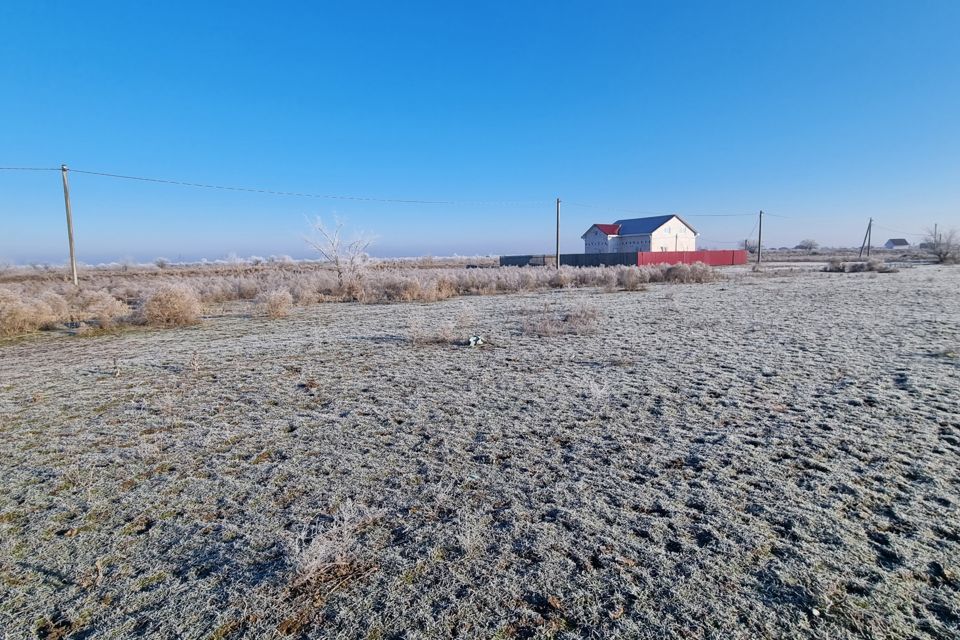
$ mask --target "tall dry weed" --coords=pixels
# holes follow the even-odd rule
[[[143,308],[143,316],[146,322],[151,325],[169,327],[195,324],[199,322],[202,306],[195,292],[191,287],[181,284],[166,284],[159,288],[146,299]]]
[[[272,319],[280,319],[288,316],[293,305],[293,297],[289,291],[285,289],[278,289],[268,293],[262,297],[261,306],[265,314]]]

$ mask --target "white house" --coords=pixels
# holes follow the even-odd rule
[[[619,220],[611,224],[598,223],[593,225],[582,235],[585,245],[585,253],[616,253],[651,252],[696,251],[696,230],[677,215],[664,215],[651,217]]]
[[[888,239],[884,246],[887,249],[904,249],[910,246],[907,240],[901,238],[899,239]]]

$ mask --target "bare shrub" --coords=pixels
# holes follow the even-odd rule
[[[338,221],[333,228],[326,227],[319,217],[313,223],[314,236],[306,239],[307,243],[320,254],[323,259],[331,264],[336,272],[339,289],[343,290],[347,287],[354,286],[350,299],[360,299],[356,294],[356,286],[362,287],[362,281],[369,262],[368,251],[373,242],[372,238],[363,234],[359,235],[349,242],[343,239],[343,223]]]
[[[663,264],[659,265],[648,265],[641,268],[641,272],[645,273],[648,282],[656,283],[665,282],[665,276],[668,266]]]
[[[960,232],[956,229],[950,229],[944,232],[939,232],[935,234],[933,230],[928,230],[926,239],[923,244],[927,247],[929,251],[937,262],[941,264],[952,264],[960,262]]]
[[[40,328],[50,328],[58,323],[70,320],[72,316],[69,304],[63,296],[53,291],[44,291],[39,296],[40,301],[45,305],[48,312],[48,316],[45,324]]]
[[[86,319],[94,319],[100,327],[107,327],[113,325],[118,320],[130,314],[130,308],[125,304],[106,291],[102,290],[84,292],[81,297],[82,308],[85,313]]]
[[[690,267],[690,282],[697,283],[706,283],[713,282],[719,279],[719,275],[715,269],[702,262],[695,262]]]
[[[294,301],[297,305],[304,306],[316,303],[320,301],[322,294],[312,287],[305,283],[295,283],[290,289]]]
[[[350,279],[337,289],[343,300],[363,302],[368,300],[367,292],[362,281],[358,279]]]
[[[572,281],[571,274],[566,269],[562,268],[553,272],[548,281],[549,286],[552,288],[562,288],[570,286]]]
[[[597,274],[596,284],[608,290],[613,289],[618,285],[618,274],[614,269],[608,268],[604,268]]]
[[[285,289],[277,289],[262,296],[261,305],[263,311],[270,319],[278,319],[288,317],[293,304],[293,297],[289,291]]]
[[[407,302],[421,300],[424,298],[424,289],[421,284],[417,279],[409,277],[399,277],[385,283],[380,287],[382,297],[389,301],[400,301]]]
[[[164,284],[146,299],[143,308],[143,317],[148,324],[156,326],[182,326],[194,324],[200,322],[201,304],[195,292],[191,287],[181,284]]]
[[[691,276],[691,270],[688,264],[676,264],[668,267],[664,275],[664,280],[669,282],[684,283],[690,282]]]
[[[8,336],[17,335],[34,331],[51,321],[51,311],[42,301],[25,299],[18,293],[12,291],[0,290],[0,335]]]
[[[711,282],[717,279],[717,274],[712,268],[701,262],[697,262],[691,265],[683,264],[670,265],[663,274],[663,281],[670,282],[689,284],[690,283],[706,283]]]
[[[435,295],[437,300],[444,300],[457,296],[456,282],[452,278],[440,275],[434,283],[434,287]]]
[[[241,278],[237,280],[236,285],[237,299],[246,300],[256,299],[260,291],[260,286],[256,281],[248,278]]]
[[[629,291],[639,291],[645,289],[644,284],[649,281],[649,274],[634,266],[619,268],[616,275],[617,279],[617,284],[623,289]]]

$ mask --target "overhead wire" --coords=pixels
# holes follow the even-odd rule
[[[285,191],[255,187],[222,185],[143,176],[139,176],[72,168],[67,168],[70,173],[81,174],[119,179],[189,187],[294,197],[403,204],[460,205],[488,205],[507,206],[546,205],[552,202],[547,200],[538,201],[452,200],[412,199],[313,193],[294,191]],[[0,167],[0,170],[11,170],[60,171],[60,168]]]
[[[908,232],[887,227],[883,225],[877,224],[874,222],[875,227],[896,233],[920,237],[925,237],[931,234],[923,233]]]
[[[275,190],[256,187],[222,185],[142,176],[138,176],[72,168],[67,168],[68,172],[119,179],[209,189],[283,196],[352,201],[405,204],[515,206],[545,205],[552,204],[553,200],[507,201],[481,200],[446,200],[390,198]],[[564,200],[564,204],[585,208],[636,215],[675,215],[667,212],[642,211],[574,201]],[[758,215],[752,213],[682,213],[684,217],[699,218],[744,217]],[[61,171],[63,167],[0,167],[0,171]],[[874,223],[876,227],[896,233],[919,237],[923,237],[929,234],[904,231]],[[768,216],[785,219],[800,219],[795,217],[776,213],[764,212]],[[751,238],[759,222],[759,218],[747,236]],[[738,244],[742,241],[714,241],[725,244]]]
[[[211,184],[138,176],[134,176],[95,171],[76,169],[69,169],[75,173],[122,179],[192,187],[285,196],[357,201],[408,204],[441,204],[445,205],[460,204],[493,204],[493,201],[463,201],[391,198],[328,194],[321,194],[305,192],[283,191],[251,187],[242,187]]]
[[[615,207],[564,200],[563,203],[580,207],[634,215],[681,215],[670,212],[664,212],[644,211],[625,209]],[[692,213],[683,213],[683,217],[743,217],[757,215],[754,213],[708,213],[704,214]]]

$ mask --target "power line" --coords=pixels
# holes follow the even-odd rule
[[[586,203],[564,201],[568,204],[580,207],[636,215],[682,215],[668,212],[659,212],[631,210]],[[743,217],[756,215],[752,213],[720,214],[722,213],[712,214],[699,214],[683,213],[683,217]]]
[[[119,179],[210,189],[295,197],[389,203],[447,205],[487,205],[510,206],[545,205],[551,201],[534,201],[438,200],[388,198],[311,193],[307,192],[282,191],[262,188],[221,185],[142,176],[137,176],[71,168],[68,170],[74,173]],[[19,171],[60,171],[60,168],[23,167],[0,167],[0,170]]]
[[[367,201],[390,202],[417,204],[451,204],[450,202],[421,200],[391,199],[349,196],[342,196],[296,192],[280,191],[249,187],[226,186],[147,177],[115,174],[103,172],[74,169],[69,170],[75,173],[122,179],[200,188],[224,190],[287,196]]]
[[[895,229],[874,223],[875,227],[896,233],[921,237],[925,237],[930,234],[924,233],[920,233],[908,232],[900,230]]]

